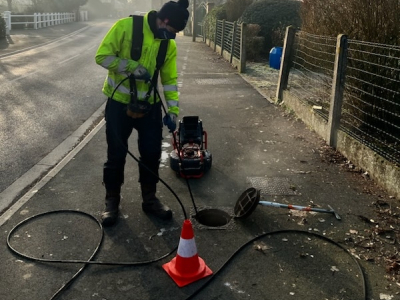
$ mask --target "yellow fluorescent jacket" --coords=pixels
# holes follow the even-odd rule
[[[133,22],[132,17],[124,18],[116,22],[108,32],[102,41],[97,51],[95,58],[97,64],[107,69],[108,74],[104,83],[102,91],[107,97],[111,96],[118,84],[126,78],[128,74],[133,72],[139,64],[145,67],[152,77],[156,68],[156,59],[160,45],[161,39],[155,38],[148,23],[148,14],[144,15],[143,33],[144,37],[141,56],[138,62],[131,59],[131,53]],[[164,94],[168,107],[168,111],[177,115],[179,114],[179,98],[177,84],[177,68],[176,64],[177,50],[175,40],[169,40],[165,61],[160,71],[160,76]],[[125,80],[114,93],[113,100],[126,104],[130,103],[129,84],[129,80]],[[141,80],[136,80],[139,101],[144,99],[149,89],[149,85]],[[152,93],[149,102],[154,104],[154,93]],[[157,99],[157,102],[161,100]]]

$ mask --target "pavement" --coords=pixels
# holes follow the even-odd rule
[[[160,176],[177,195],[182,206],[165,185],[159,184],[158,196],[172,208],[174,215],[172,221],[161,221],[142,213],[136,162],[127,157],[126,180],[122,192],[121,214],[116,227],[102,229],[97,222],[103,208],[102,165],[105,159],[105,143],[104,120],[100,121],[64,159],[0,216],[0,267],[1,271],[0,292],[1,299],[191,299],[376,299],[400,299],[398,269],[396,260],[397,234],[399,229],[397,200],[390,197],[360,172],[350,168],[345,159],[329,147],[289,111],[268,101],[270,97],[261,87],[272,86],[277,72],[258,73],[249,65],[248,73],[242,76],[203,42],[191,42],[191,38],[180,36],[177,41],[185,51],[179,53],[184,57],[180,81],[182,115],[200,115],[208,137],[208,149],[213,155],[212,167],[203,178],[189,180],[193,200],[185,180],[176,176],[169,166],[169,154],[172,150],[170,134],[165,130]],[[183,220],[190,220],[194,232],[195,252],[213,272],[212,276],[201,279],[179,288],[161,266],[176,257],[175,247],[188,247],[180,240]],[[39,30],[13,31],[8,41],[0,43],[0,57],[47,44],[90,26],[90,22],[67,24]],[[262,201],[327,209],[331,206],[341,217],[340,221],[331,213],[299,211],[260,205],[245,219],[233,218],[234,208],[241,194],[252,185],[260,189]],[[196,212],[212,212],[204,219],[195,218]],[[134,135],[130,147],[137,154]],[[75,277],[66,290],[58,290]],[[104,264],[85,264],[90,259]]]

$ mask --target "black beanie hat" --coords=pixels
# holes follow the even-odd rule
[[[164,21],[168,19],[167,24],[173,28],[178,31],[182,31],[185,27],[187,23],[189,17],[189,13],[187,9],[189,5],[189,0],[178,0],[178,2],[170,1],[163,5],[157,15],[160,20]]]

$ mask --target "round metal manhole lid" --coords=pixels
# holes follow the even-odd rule
[[[235,218],[241,219],[242,218],[247,218],[255,209],[259,203],[260,199],[260,191],[253,187],[252,187],[250,188],[249,188],[241,194],[235,205],[234,210],[234,214]]]

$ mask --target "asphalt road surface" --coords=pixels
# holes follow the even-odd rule
[[[107,71],[95,64],[94,58],[98,45],[111,25],[112,21],[95,24],[48,45],[5,57],[0,60],[0,158],[0,193],[60,144],[73,132],[80,126],[105,102],[105,98],[101,91],[102,84]]]

